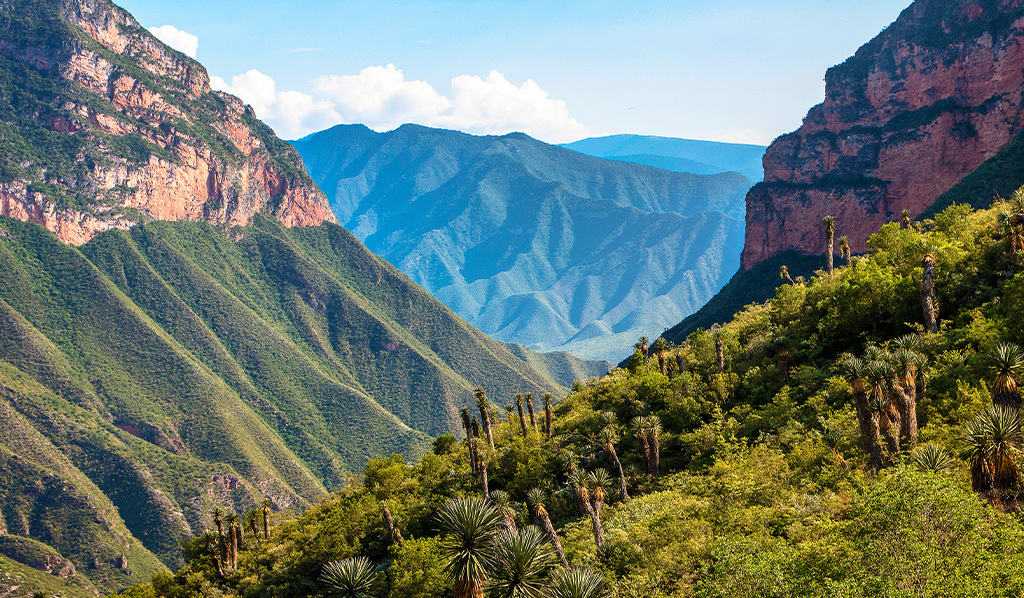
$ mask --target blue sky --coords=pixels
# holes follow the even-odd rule
[[[158,34],[207,66],[216,86],[241,96],[281,135],[290,139],[342,122],[361,122],[382,131],[408,121],[478,133],[503,133],[518,129],[551,143],[595,135],[633,133],[765,144],[798,126],[807,109],[824,99],[824,70],[842,61],[896,18],[910,0],[872,0],[825,2],[818,0],[629,2],[575,1],[318,1],[296,2],[257,0],[118,0],[146,27],[163,27]]]

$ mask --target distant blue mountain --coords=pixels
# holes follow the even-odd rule
[[[727,143],[655,136],[620,134],[608,136],[588,138],[560,146],[592,156],[648,165],[668,170],[698,174],[713,174],[732,171],[740,173],[754,181],[763,180],[762,160],[766,147],[757,145]]]
[[[361,125],[341,125],[294,142],[311,176],[327,194],[340,222],[376,253],[389,261],[468,321],[498,340],[519,343],[535,350],[565,350],[588,359],[622,360],[640,335],[654,338],[708,301],[738,267],[743,235],[744,197],[752,181],[736,172],[711,175],[684,174],[638,164],[597,158],[544,143],[522,134],[478,136],[408,124],[388,133],[377,133]]]

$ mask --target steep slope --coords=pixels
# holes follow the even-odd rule
[[[854,252],[863,252],[869,234],[907,208],[915,218],[925,212],[940,196],[1017,138],[1024,123],[1024,2],[1017,0],[917,0],[890,26],[846,61],[826,72],[826,101],[810,110],[800,129],[776,140],[764,155],[765,181],[754,187],[747,196],[747,224],[742,266],[748,269],[781,252],[821,253],[823,245],[822,218],[829,213],[837,218],[836,234],[849,236]],[[942,200],[943,206],[958,198],[982,206],[991,201],[996,188],[977,184],[964,194]]]
[[[211,90],[204,67],[161,43],[124,11],[107,0],[0,0],[0,214],[50,227],[62,241],[81,245],[103,230],[149,220],[201,220],[224,226],[247,224],[256,212],[268,211],[290,226],[307,226],[335,220],[322,193],[310,181],[293,149],[278,139],[238,98]]]
[[[472,401],[473,388],[482,384],[499,406],[517,392],[565,393],[551,377],[594,376],[603,371],[565,354],[540,356],[519,347],[510,349],[467,324],[337,225],[288,229],[278,221],[257,214],[251,227],[233,229],[230,237],[207,224],[157,222],[104,232],[77,250],[39,226],[0,217],[0,497],[0,530],[42,542],[101,590],[112,591],[129,583],[123,571],[150,572],[179,562],[178,541],[209,527],[208,513],[216,504],[232,510],[250,509],[266,497],[277,508],[302,507],[342,484],[374,454],[420,454],[430,437],[456,428],[459,407]]]
[[[622,161],[643,164],[674,171],[698,174],[712,174],[731,171],[738,172],[756,182],[763,178],[762,158],[766,149],[764,146],[628,134],[588,138],[560,146],[589,155]]]
[[[653,335],[691,313],[712,296],[736,267],[742,228],[742,196],[751,182],[736,173],[703,176],[674,173],[649,167],[599,159],[538,142],[522,134],[486,138],[408,125],[388,133],[376,133],[362,126],[339,126],[294,143],[315,180],[327,191],[339,220],[368,245],[470,322],[496,338],[540,350],[562,349],[586,358],[619,359],[639,335]]]

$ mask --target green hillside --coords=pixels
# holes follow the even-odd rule
[[[586,363],[565,354],[540,355],[494,341],[459,318],[336,225],[289,230],[272,218],[258,216],[253,225],[226,233],[201,223],[153,223],[104,233],[79,249],[63,244],[44,228],[4,218],[0,220],[0,491],[4,498],[0,524],[9,533],[43,542],[103,591],[118,589],[132,581],[123,571],[146,576],[166,565],[180,565],[179,540],[207,529],[213,505],[240,511],[268,499],[275,509],[302,508],[343,485],[376,454],[421,455],[432,437],[459,426],[457,409],[472,400],[472,390],[481,384],[499,401],[521,392],[560,394],[573,380],[607,372],[604,364]]]
[[[520,419],[515,407],[498,401],[485,406],[494,425],[461,442],[450,436],[436,438],[432,451],[412,465],[399,456],[373,458],[364,469],[364,483],[333,494],[300,516],[271,518],[269,533],[252,534],[229,566],[217,570],[218,535],[201,535],[188,544],[189,564],[174,574],[162,574],[126,594],[132,598],[235,595],[240,597],[337,595],[338,584],[351,583],[367,598],[433,598],[441,596],[532,595],[545,598],[760,597],[1014,597],[1024,593],[1024,435],[1019,411],[1024,370],[1024,188],[1013,200],[979,212],[958,204],[910,228],[888,223],[871,238],[869,253],[833,270],[779,286],[767,302],[746,307],[715,331],[696,330],[673,349],[660,344],[638,350],[626,367],[579,385],[554,408],[551,434]],[[559,566],[559,549],[572,573]],[[935,314],[934,332],[925,326]]]

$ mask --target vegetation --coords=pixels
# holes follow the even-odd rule
[[[799,283],[778,285],[771,301],[746,307],[716,331],[698,330],[666,350],[665,369],[643,340],[626,367],[579,385],[553,408],[552,440],[520,419],[514,404],[488,406],[494,451],[479,426],[467,426],[467,441],[439,437],[433,450],[413,465],[397,455],[370,460],[363,478],[300,515],[280,520],[269,541],[253,542],[241,553],[238,571],[218,577],[201,549],[176,575],[162,574],[130,596],[196,596],[228,591],[239,596],[307,596],[328,591],[317,580],[325,563],[364,555],[382,568],[384,580],[374,596],[599,596],[613,590],[618,597],[683,596],[1017,596],[1024,590],[1024,521],[1020,516],[1022,437],[1018,409],[993,400],[1015,385],[1020,372],[1010,348],[1024,341],[1019,315],[1024,307],[1024,275],[999,222],[1000,204],[981,212],[955,205],[933,219],[904,228],[892,222],[870,239],[871,253]],[[920,298],[924,254],[934,256],[937,333],[926,332]],[[469,458],[474,444],[489,455],[491,499],[483,498]],[[390,541],[377,501],[383,490],[407,539],[399,546]],[[620,463],[623,488],[605,467]]]

